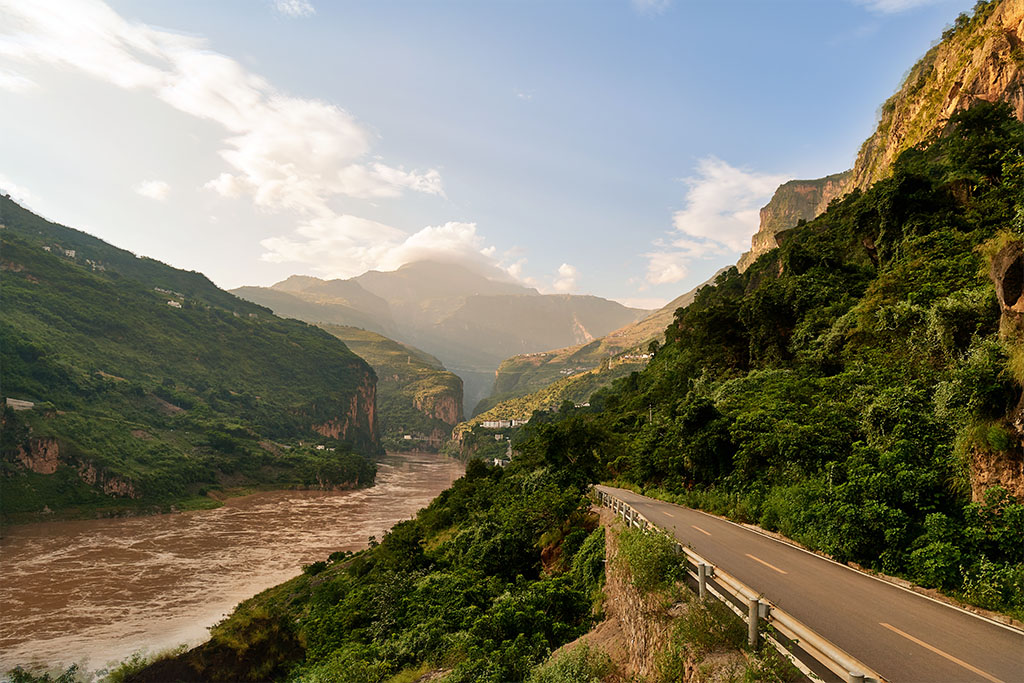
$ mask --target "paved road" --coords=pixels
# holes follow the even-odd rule
[[[673,531],[676,538],[713,564],[723,569],[893,683],[916,682],[952,683],[957,682],[1024,683],[1024,633],[914,593],[725,520],[684,507],[640,496],[627,490],[600,486],[602,490],[625,501],[654,524]]]

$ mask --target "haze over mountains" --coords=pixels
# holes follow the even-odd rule
[[[504,359],[517,354],[536,352],[591,341],[645,316],[648,312],[594,296],[541,294],[535,289],[485,276],[457,264],[418,260],[391,272],[372,271],[348,280],[326,280],[305,276],[294,276],[271,287],[243,287],[231,291],[238,296],[273,309],[277,314],[316,323],[328,323],[362,327],[414,346],[432,354],[463,379],[467,416],[478,402],[490,394],[495,372]]]

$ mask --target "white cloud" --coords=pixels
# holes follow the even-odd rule
[[[20,93],[28,91],[38,87],[36,83],[30,79],[26,77],[16,73],[4,70],[0,70],[0,90],[5,90],[14,93]]]
[[[667,242],[661,241],[655,243],[657,250],[647,254],[648,262],[647,280],[652,284],[665,284],[681,281],[688,273],[688,264],[695,260],[730,254],[738,255],[749,248],[751,237],[759,225],[759,209],[770,199],[775,189],[789,177],[781,174],[766,174],[740,169],[714,157],[709,157],[698,161],[697,176],[684,179],[687,189],[684,208],[673,214],[674,237]]]
[[[304,17],[313,15],[316,11],[314,7],[306,0],[275,0],[275,7],[277,11],[283,14],[294,17]]]
[[[371,269],[390,271],[408,263],[423,260],[453,261],[491,275],[512,274],[511,269],[501,269],[493,247],[486,246],[474,223],[450,222],[437,226],[429,226],[411,234],[390,226],[349,215],[340,215],[323,218],[316,218],[300,226],[294,236],[269,238],[260,242],[266,251],[261,258],[266,261],[303,263],[324,277],[351,277]]]
[[[853,0],[858,4],[867,7],[870,11],[883,14],[891,14],[898,13],[921,6],[939,3],[943,0]]]
[[[21,186],[10,180],[7,176],[0,174],[0,194],[6,194],[17,203],[21,205],[26,206],[32,203],[34,199],[33,195],[28,189]]]
[[[231,169],[206,185],[225,196],[251,195],[258,207],[293,210],[312,215],[329,215],[328,200],[338,195],[362,198],[398,197],[407,191],[444,195],[438,170],[408,170],[366,160],[375,136],[347,111],[327,102],[287,96],[231,58],[211,51],[202,40],[127,21],[99,0],[34,0],[30,2],[0,1],[0,11],[5,15],[0,30],[0,60],[12,63],[46,64],[73,69],[123,88],[146,91],[180,111],[221,125],[227,131],[220,155]],[[293,0],[281,11],[306,11],[309,3]],[[24,77],[13,73],[2,82],[19,84]]]
[[[668,9],[671,4],[672,0],[631,0],[632,5],[636,11],[642,14],[651,15],[661,14]]]
[[[133,190],[138,194],[147,198],[159,201],[164,201],[167,197],[171,189],[170,185],[166,182],[161,180],[147,180],[134,185]]]
[[[552,285],[555,291],[562,293],[566,293],[572,291],[576,286],[578,271],[574,266],[563,262],[559,267],[557,272],[558,274],[554,280]]]

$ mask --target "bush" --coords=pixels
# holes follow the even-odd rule
[[[682,566],[670,540],[659,533],[649,533],[631,528],[621,532],[618,538],[619,554],[631,576],[632,583],[640,592],[645,593],[666,588],[682,578],[683,571]]]
[[[598,648],[591,648],[587,643],[583,643],[555,657],[534,669],[526,680],[526,683],[598,683],[612,672],[613,666],[610,657]]]

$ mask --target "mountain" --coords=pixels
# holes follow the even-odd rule
[[[622,374],[642,367],[646,362],[646,353],[651,341],[662,342],[665,328],[670,324],[677,309],[687,306],[700,288],[712,282],[717,273],[712,278],[678,297],[649,315],[590,342],[548,351],[516,355],[503,360],[497,371],[491,395],[477,404],[473,414],[480,419],[527,419],[533,409],[560,404],[562,400],[586,401],[586,391],[592,391],[611,382]],[[566,379],[582,373],[588,374],[586,380],[570,382]]]
[[[648,312],[592,296],[562,295],[541,295],[534,289],[480,273],[456,264],[418,261],[389,272],[371,271],[349,280],[324,280],[298,275],[268,288],[249,287],[233,290],[237,295],[273,309],[277,314],[293,316],[311,323],[326,322],[371,330],[424,350],[438,358],[464,381],[464,413],[490,393],[500,361],[512,355],[586,343],[634,321]]]
[[[797,224],[799,220],[809,221],[822,213],[831,201],[856,189],[863,191],[889,174],[893,162],[903,151],[928,142],[944,133],[952,116],[982,101],[1007,103],[1018,120],[1024,120],[1024,0],[983,0],[977,3],[972,17],[962,13],[953,26],[944,33],[943,40],[932,48],[910,69],[899,90],[882,105],[879,123],[874,133],[863,143],[852,170],[815,180],[795,180],[782,185],[761,212],[760,228],[753,237],[751,250],[743,255],[737,265],[743,272],[759,255],[776,247],[775,235]]]
[[[455,374],[447,371],[438,359],[413,347],[401,344],[376,333],[358,328],[327,324],[321,324],[323,329],[345,342],[346,346],[372,366],[378,377],[377,392],[378,417],[383,443],[390,450],[421,448],[435,449],[450,433],[452,428],[462,420],[462,380]]]
[[[127,252],[82,232],[50,223],[4,197],[0,198],[3,304],[0,314],[0,358],[4,399],[2,455],[2,511],[7,518],[64,508],[150,508],[189,499],[192,505],[208,504],[204,493],[223,487],[258,485],[348,486],[372,482],[374,467],[369,459],[380,451],[375,402],[376,378],[372,369],[334,336],[298,321],[279,319],[268,310],[220,290],[199,273],[183,271]]]

